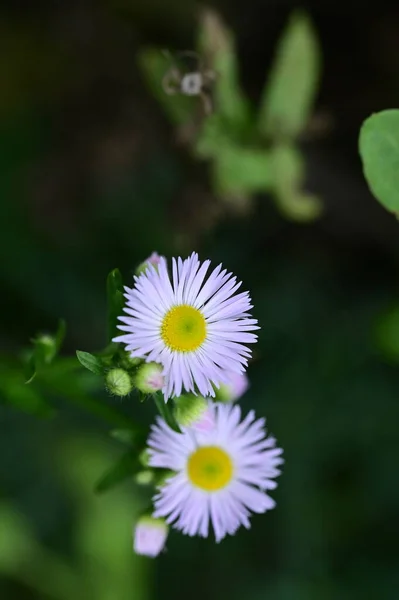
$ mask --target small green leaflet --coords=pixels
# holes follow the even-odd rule
[[[359,144],[359,149],[363,165],[364,174],[370,189],[376,198],[388,211],[399,214],[399,109],[383,110],[372,115],[364,121],[360,131]]]
[[[76,354],[79,361],[82,365],[84,367],[93,373],[97,375],[103,375],[104,371],[103,365],[100,359],[93,355],[87,352],[76,350]]]

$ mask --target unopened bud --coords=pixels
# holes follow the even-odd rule
[[[144,555],[150,557],[155,557],[163,550],[168,534],[169,527],[164,520],[150,516],[144,516],[139,519],[133,531],[133,547],[136,554]]]
[[[47,334],[42,334],[36,339],[36,343],[38,343],[48,347],[53,347],[55,343],[55,340],[51,335]]]
[[[142,485],[144,486],[148,485],[152,483],[154,479],[154,473],[153,471],[148,469],[149,470],[145,470],[138,472],[135,476],[135,481],[138,485]]]
[[[56,353],[57,349],[57,343],[55,337],[48,334],[40,334],[33,342],[36,347],[36,349],[40,349],[41,356],[42,356],[45,363],[49,364],[53,359]]]
[[[119,368],[115,368],[107,372],[105,378],[105,382],[107,390],[113,395],[123,397],[129,394],[133,390],[133,385],[129,373],[123,369]]]
[[[154,393],[160,390],[164,387],[163,366],[157,363],[152,362],[148,363],[145,363],[138,368],[134,381],[136,387],[142,392],[147,394]]]
[[[150,256],[137,267],[136,271],[136,275],[139,275],[146,271],[149,265],[153,266],[157,269],[161,259],[161,256],[157,254],[159,253],[153,252]]]
[[[247,390],[249,386],[249,382],[248,378],[245,373],[240,373],[230,372],[226,374],[228,379],[227,383],[221,383],[219,388],[215,390],[216,400],[222,402],[232,402],[238,400]]]
[[[201,396],[197,396],[193,394],[185,394],[175,399],[174,416],[178,424],[184,427],[190,427],[201,420],[206,413],[208,406],[208,402]]]

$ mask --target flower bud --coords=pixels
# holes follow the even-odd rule
[[[206,415],[208,404],[204,397],[195,395],[190,393],[191,394],[185,394],[175,399],[174,416],[178,424],[184,427],[192,427],[203,419]]]
[[[154,472],[151,470],[147,469],[147,470],[140,471],[135,475],[134,479],[137,484],[145,486],[150,484],[153,482],[154,478]]]
[[[123,369],[119,368],[115,368],[107,372],[105,379],[105,383],[106,387],[110,394],[117,396],[123,397],[129,394],[133,390],[133,385],[130,377],[128,372]]]
[[[155,557],[163,550],[168,534],[168,526],[164,520],[150,516],[144,516],[139,519],[133,531],[133,547],[136,554],[144,555],[150,557]]]
[[[56,354],[57,350],[57,342],[55,337],[48,334],[40,334],[36,339],[32,340],[36,348],[36,352],[38,350],[45,363],[49,364],[54,358]]]
[[[147,394],[154,393],[162,389],[164,385],[164,378],[162,374],[163,370],[163,366],[157,363],[151,362],[142,364],[138,369],[134,379],[135,386],[142,392]]]
[[[139,275],[146,271],[149,265],[155,266],[156,270],[158,266],[161,258],[161,256],[157,254],[159,253],[153,252],[150,256],[137,267],[136,271],[136,275]]]
[[[215,424],[215,420],[214,413],[208,405],[204,412],[202,414],[200,418],[193,423],[192,422],[191,428],[197,431],[202,432],[206,432],[210,431],[214,428]]]
[[[240,373],[230,372],[226,374],[228,379],[227,383],[221,383],[219,389],[215,389],[216,400],[222,402],[232,402],[238,400],[247,390],[249,386],[249,382],[248,378],[245,373]]]
[[[48,334],[42,334],[34,341],[38,344],[40,344],[44,346],[52,348],[55,344],[55,338],[52,336]]]

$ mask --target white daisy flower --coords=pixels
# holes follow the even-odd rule
[[[228,534],[233,535],[240,526],[250,527],[249,517],[251,513],[263,513],[275,507],[275,501],[267,495],[266,490],[274,489],[277,484],[273,479],[280,474],[279,465],[283,464],[282,449],[276,447],[275,437],[267,437],[264,418],[256,420],[252,410],[240,424],[241,411],[238,405],[209,402],[209,410],[213,413],[214,427],[203,430],[184,428],[181,434],[174,432],[160,417],[152,428],[148,441],[149,465],[172,470],[175,474],[167,478],[154,498],[154,517],[165,517],[167,522],[186,534],[207,537],[211,522],[217,543]]]
[[[124,343],[130,355],[163,364],[165,381],[163,391],[166,401],[169,397],[180,396],[183,390],[208,396],[215,396],[213,384],[217,387],[222,383],[228,383],[226,371],[241,373],[245,371],[251,353],[246,345],[256,342],[257,336],[249,332],[258,329],[257,320],[250,317],[248,312],[252,307],[248,292],[235,293],[242,284],[220,265],[205,278],[210,265],[209,259],[201,264],[195,252],[187,260],[172,259],[172,282],[168,273],[166,259],[161,256],[156,267],[150,264],[142,275],[134,277],[135,284],[132,289],[125,287],[126,305],[123,309],[127,315],[118,318],[124,324],[117,326],[125,333],[112,341]]]

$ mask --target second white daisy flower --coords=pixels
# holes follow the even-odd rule
[[[219,264],[206,279],[210,263],[208,259],[201,264],[195,252],[186,261],[180,258],[172,260],[172,282],[168,272],[166,259],[161,256],[156,267],[149,265],[145,272],[135,278],[134,288],[125,288],[126,305],[124,309],[127,316],[118,317],[123,324],[118,326],[125,333],[112,341],[126,343],[126,350],[133,356],[162,364],[165,383],[163,390],[165,398],[180,396],[184,390],[211,396],[215,395],[213,384],[218,387],[223,383],[228,383],[226,372],[244,373],[251,352],[246,345],[256,342],[257,336],[250,332],[258,329],[257,320],[250,317],[248,311],[253,307],[248,292],[235,293],[242,284]]]
[[[278,448],[274,437],[267,437],[264,419],[256,419],[252,410],[241,423],[241,408],[237,405],[209,402],[209,410],[214,426],[200,430],[196,428],[184,428],[181,434],[174,431],[159,417],[151,432],[148,442],[149,465],[172,470],[176,473],[166,479],[154,499],[154,517],[162,517],[174,527],[191,536],[198,535],[207,538],[211,522],[217,542],[228,534],[233,535],[240,526],[250,527],[249,517],[251,513],[263,513],[275,507],[275,501],[265,492],[276,487],[275,477],[281,473],[279,467],[283,462],[282,449]]]

